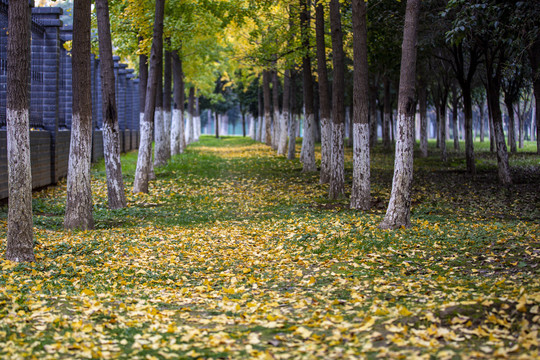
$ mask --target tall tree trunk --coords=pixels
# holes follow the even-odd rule
[[[287,159],[291,160],[295,159],[296,153],[296,136],[298,126],[299,128],[296,112],[296,84],[295,80],[296,76],[294,72],[291,73],[290,92],[290,107],[291,117],[290,115],[289,138],[288,150]]]
[[[280,128],[280,118],[279,95],[279,80],[278,75],[276,70],[272,70],[271,74],[272,76],[272,93],[273,115],[273,126],[272,143],[272,147],[274,150],[278,150],[278,140]]]
[[[325,21],[324,14],[324,6],[322,0],[317,0],[315,25],[316,29],[317,68],[319,87],[319,105],[321,128],[321,160],[320,183],[327,183],[330,181],[331,161],[331,144],[332,134],[331,111],[330,96],[327,66],[326,61],[326,54],[325,31],[324,25]]]
[[[163,60],[158,65],[158,83],[156,91],[156,99],[154,123],[154,167],[160,167],[166,165],[166,154],[167,150],[165,140],[165,127],[164,123],[163,94]]]
[[[189,90],[188,101],[188,107],[187,130],[187,141],[186,139],[187,144],[193,143],[195,139],[195,128],[194,130],[195,122],[195,90],[194,86],[190,86]]]
[[[462,89],[464,117],[464,132],[465,136],[466,156],[467,171],[471,174],[475,174],[476,172],[474,150],[474,144],[472,134],[472,98],[470,84],[462,84]]]
[[[509,99],[505,99],[505,104],[507,109],[508,115],[508,142],[510,146],[510,152],[514,155],[517,151],[516,141],[515,122],[515,116],[513,106],[513,102]]]
[[[370,185],[370,144],[369,137],[370,133],[369,124],[369,95],[367,47],[367,29],[366,6],[364,0],[352,0],[352,7],[354,66],[353,111],[353,182],[350,207],[354,209],[368,210],[371,206]]]
[[[345,71],[345,67],[343,45],[343,36],[341,26],[340,4],[338,0],[330,0],[330,7],[331,33],[332,42],[333,60],[333,75],[332,102],[332,144],[331,167],[331,172],[329,192],[329,198],[334,199],[344,195],[344,146],[345,106],[344,102],[345,88],[345,81],[344,77]]]
[[[142,52],[139,56],[139,110],[140,112],[139,117],[139,121],[140,129],[144,128],[143,127],[145,109],[146,97],[146,93],[148,81],[148,60],[147,56]],[[142,42],[142,36],[139,40],[139,44]]]
[[[311,70],[311,59],[308,50],[310,46],[309,35],[310,37],[310,12],[308,4],[308,0],[300,0],[300,24],[301,30],[302,46],[305,51],[302,61],[303,75],[303,95],[305,112],[303,142],[302,146],[303,150],[303,157],[300,158],[303,162],[303,172],[311,172],[317,170],[315,159],[314,138],[314,128],[315,124],[313,103],[314,105],[313,80]]]
[[[439,114],[439,119],[440,137],[441,141],[440,143],[441,157],[441,161],[447,162],[447,149],[446,145],[447,145],[446,139],[447,133],[446,134],[447,128],[447,115],[446,100],[440,103],[438,108]]]
[[[182,61],[177,51],[172,53],[173,67],[174,95],[174,104],[171,127],[171,155],[177,155],[183,152],[186,146],[184,132],[185,134],[184,125],[184,83],[183,76]]]
[[[263,130],[264,109],[263,106],[263,95],[261,90],[261,86],[258,86],[258,122],[256,132],[256,141],[262,142]]]
[[[493,115],[491,106],[491,102],[487,99],[488,119],[489,130],[490,146],[490,152],[495,152],[496,148],[496,144],[495,140],[493,124]],[[486,95],[488,92],[488,88],[486,83]]]
[[[219,115],[217,111],[215,114],[215,128],[216,138],[218,138],[220,137],[219,126],[220,126],[219,121]]]
[[[374,147],[377,143],[378,139],[378,123],[377,100],[377,90],[378,86],[374,86],[371,90],[369,95],[370,103],[369,109],[370,113],[370,147]]]
[[[428,157],[428,129],[427,106],[427,90],[423,83],[418,90],[419,96],[420,125],[420,148],[422,157]]]
[[[108,198],[109,208],[114,209],[118,209],[126,207],[126,200],[123,181],[120,157],[120,131],[118,121],[118,115],[116,103],[114,67],[111,38],[108,0],[96,0],[96,6],[99,40],[101,81],[103,122],[103,140],[107,182]]]
[[[283,98],[282,111],[280,119],[280,128],[278,144],[278,155],[285,155],[287,147],[288,123],[290,115],[290,70],[286,69],[284,76],[283,93]]]
[[[30,45],[31,33],[31,9],[27,0],[11,0],[8,9],[8,29],[7,66],[7,102],[6,106],[7,126],[8,188],[9,199],[8,214],[8,225],[6,251],[6,259],[18,262],[35,262],[34,250],[32,208],[32,183],[30,153],[29,119],[30,103],[30,96],[29,87],[30,81],[31,49]],[[76,16],[86,15],[90,17],[88,3],[88,14],[82,13],[78,3]],[[77,44],[78,56],[80,52],[80,33],[77,32]],[[90,220],[92,216],[90,211]]]
[[[270,87],[271,75],[268,70],[263,70],[263,87],[264,109],[264,118],[265,128],[263,131],[263,138],[262,142],[269,146],[273,145],[272,144],[271,119],[271,94]]]
[[[94,225],[92,210],[91,176],[90,172],[91,162],[92,126],[91,80],[90,53],[91,45],[90,41],[91,21],[91,13],[90,2],[79,0],[74,3],[74,20],[77,25],[74,29],[73,36],[72,64],[73,70],[73,108],[70,151],[69,158],[67,185],[67,197],[64,224],[65,229],[92,229]]]
[[[199,100],[199,96],[195,96],[194,103],[194,141],[199,141],[200,136],[201,132],[201,122],[200,113]]]
[[[420,0],[407,0],[402,50],[398,106],[398,124],[399,128],[395,154],[394,174],[390,202],[384,219],[379,226],[384,229],[393,229],[410,226],[411,193],[413,176],[413,126],[415,115],[415,107],[414,94],[416,62],[416,48],[417,32],[420,4]]]
[[[459,104],[457,96],[457,91],[455,87],[453,87],[452,98],[452,116],[453,136],[454,150],[458,151],[460,150],[459,139],[459,134],[458,127],[459,129],[458,120],[458,104]]]
[[[508,159],[508,155],[502,121],[502,115],[499,103],[500,95],[500,84],[497,78],[493,77],[489,74],[493,74],[488,63],[488,93],[487,95],[493,118],[493,126],[497,157],[498,167],[498,173],[499,181],[506,186],[512,183]]]
[[[163,111],[164,131],[163,140],[164,144],[163,149],[163,154],[165,163],[170,159],[171,155],[171,139],[172,115],[171,109],[172,93],[172,55],[171,51],[166,49],[164,59],[164,77],[163,100]],[[170,39],[167,39],[168,46],[170,49]]]
[[[537,37],[529,49],[529,58],[532,70],[533,87],[535,100],[534,115],[536,126],[536,130],[537,152],[540,156],[540,126],[538,125],[538,121],[540,118],[540,38]],[[531,133],[535,129],[531,128]]]
[[[384,113],[382,131],[382,138],[383,146],[386,150],[390,148],[390,131],[392,112],[391,100],[390,89],[390,79],[385,76],[384,83]]]
[[[484,142],[485,134],[485,115],[484,106],[483,102],[478,105],[479,109],[479,113],[480,119],[479,118],[480,124],[480,142]]]
[[[158,78],[161,74],[157,73],[159,69],[158,64],[162,58],[163,42],[164,0],[156,0],[156,5],[151,53],[149,77],[148,81],[145,108],[144,122],[141,125],[141,139],[133,188],[133,192],[137,193],[139,192],[148,193],[148,185],[150,172],[151,160],[152,126],[154,119],[154,115]]]

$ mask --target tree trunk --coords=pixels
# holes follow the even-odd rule
[[[326,60],[325,30],[324,25],[325,20],[324,15],[324,6],[321,0],[317,0],[315,25],[316,27],[317,66],[319,89],[319,105],[321,128],[321,160],[320,183],[327,183],[330,181],[331,159],[331,140],[332,134],[331,111],[330,97],[328,75]]]
[[[154,119],[154,115],[158,78],[161,74],[158,73],[158,63],[162,60],[163,39],[164,0],[156,0],[156,5],[153,34],[153,39],[151,51],[150,68],[147,90],[145,109],[144,121],[141,125],[141,138],[135,176],[133,190],[136,193],[141,192],[148,193],[148,186],[151,164],[152,127]]]
[[[290,115],[290,70],[286,69],[284,77],[283,92],[283,98],[282,111],[280,119],[280,128],[278,144],[278,155],[285,155],[287,147],[288,123]]]
[[[505,185],[509,185],[512,183],[508,159],[508,155],[502,121],[502,115],[499,104],[500,94],[500,84],[498,80],[489,75],[488,76],[488,91],[487,95],[491,110],[493,119],[493,126],[497,157],[498,165],[498,176],[501,183]],[[488,75],[493,73],[490,70],[488,64]]]
[[[480,105],[479,103],[480,129],[480,142],[484,142],[485,134],[484,126],[485,124],[485,117],[484,106],[483,101]]]
[[[289,135],[289,139],[287,159],[291,160],[295,159],[296,153],[296,140],[297,128],[299,127],[297,118],[296,109],[296,92],[295,77],[295,73],[291,73],[290,92],[290,110],[291,114],[290,118]]]
[[[27,0],[11,0],[8,7],[8,28],[7,63],[7,101],[6,105],[7,125],[8,188],[9,199],[8,214],[8,225],[6,251],[6,259],[17,262],[35,262],[34,250],[32,208],[32,183],[30,153],[29,117],[30,105],[30,96],[29,87],[30,81],[31,49],[30,45],[31,33],[31,9]],[[80,33],[77,31],[77,44],[78,56],[80,52]],[[76,16],[86,15],[90,16],[88,3],[88,14],[82,13],[78,5]]]
[[[391,115],[392,109],[391,105],[390,88],[390,82],[389,78],[385,78],[384,81],[384,113],[382,131],[382,136],[383,146],[386,150],[390,148],[390,128],[392,113]]]
[[[74,6],[74,20],[77,25],[74,29],[73,36],[72,64],[73,70],[73,111],[67,185],[67,198],[64,222],[65,229],[79,229],[84,230],[94,228],[94,223],[92,214],[91,169],[92,122],[90,50],[91,46],[90,39],[91,19],[90,2],[82,1],[75,1]]]
[[[276,70],[271,71],[272,79],[272,93],[273,115],[273,126],[272,143],[272,147],[274,150],[278,150],[278,140],[280,128],[280,118],[279,95],[279,80],[278,75]]]
[[[345,92],[345,82],[344,78],[345,68],[345,64],[343,46],[343,36],[341,26],[340,4],[338,0],[330,0],[330,7],[331,33],[332,42],[333,60],[332,116],[332,142],[331,171],[329,193],[330,199],[335,199],[344,195],[344,146],[345,106],[344,102]]]
[[[536,130],[537,152],[540,156],[540,126],[538,125],[538,121],[540,118],[540,52],[540,38],[537,37],[529,49],[529,58],[532,70],[533,88],[535,100],[534,115],[536,126]],[[534,131],[533,127],[530,132]]]
[[[200,137],[201,131],[201,120],[200,116],[199,97],[195,95],[194,104],[194,141],[198,142]]]
[[[427,90],[423,83],[418,90],[419,94],[419,100],[420,122],[420,148],[422,157],[428,157],[428,129],[427,106]]]
[[[458,120],[458,104],[459,104],[456,91],[454,87],[453,93],[452,104],[452,116],[453,136],[454,150],[458,151],[460,150],[459,139],[459,134],[458,127],[459,129]]]
[[[194,130],[195,124],[195,90],[194,86],[190,86],[189,90],[188,101],[188,114],[186,127],[187,129],[187,138],[186,143],[189,144],[193,143],[195,139],[195,128]]]
[[[415,114],[415,96],[416,48],[417,32],[420,4],[420,0],[408,0],[406,6],[401,65],[398,104],[398,124],[399,130],[396,145],[394,172],[390,202],[384,220],[379,226],[384,229],[394,229],[410,226],[411,193],[413,176],[413,126]]]
[[[264,117],[263,115],[264,111],[263,106],[263,97],[261,89],[261,86],[258,86],[258,122],[256,132],[256,141],[262,142],[263,126],[263,121]]]
[[[219,126],[220,126],[219,121],[219,116],[217,112],[215,114],[215,128],[216,138],[218,138],[220,137]]]
[[[463,83],[462,88],[464,119],[464,126],[466,153],[466,158],[467,170],[469,173],[474,175],[476,172],[474,150],[474,146],[472,134],[472,103],[471,90],[469,85]]]
[[[109,208],[114,209],[118,209],[126,207],[126,200],[123,181],[120,157],[120,131],[118,121],[118,115],[116,103],[114,67],[111,38],[108,0],[96,0],[96,6],[99,40],[101,81],[103,122],[103,141],[106,172]]]
[[[371,206],[370,185],[370,144],[369,137],[370,133],[369,124],[368,72],[367,43],[366,6],[364,0],[352,0],[353,43],[354,60],[353,116],[353,181],[350,207],[354,209],[368,210]]]
[[[146,97],[146,93],[148,81],[148,60],[147,56],[142,52],[139,56],[139,110],[140,112],[139,117],[139,121],[140,129],[144,128],[143,127],[145,109]],[[139,44],[142,40],[142,38],[139,38]]]
[[[310,46],[310,12],[308,4],[308,0],[300,0],[300,24],[301,30],[302,46],[305,51],[302,61],[303,75],[303,95],[305,112],[303,142],[303,157],[300,158],[303,162],[303,172],[312,172],[317,170],[315,159],[314,138],[314,128],[315,124],[314,117],[314,108],[313,80],[311,70],[311,59],[308,50]]]
[[[154,123],[154,167],[160,167],[166,165],[166,153],[169,148],[166,148],[165,137],[164,112],[163,105],[163,76],[162,78],[163,70],[163,61],[160,61],[159,65],[158,74],[158,83],[156,91],[156,99]]]
[[[172,116],[171,110],[172,108],[171,104],[172,96],[172,53],[166,49],[164,59],[164,77],[163,100],[163,111],[164,131],[163,140],[164,144],[163,149],[163,153],[165,164],[170,159],[171,155],[171,138]],[[168,47],[170,47],[170,39],[167,39]]]
[[[177,155],[183,153],[186,145],[185,143],[184,116],[184,83],[183,76],[182,61],[177,50],[172,55],[173,64],[174,98],[174,106],[171,127],[171,155]]]
[[[271,118],[271,95],[270,86],[271,76],[269,70],[263,70],[263,87],[264,109],[264,117],[265,127],[262,140],[266,145],[270,146],[272,145]]]
[[[447,125],[446,127],[447,120],[446,101],[445,101],[441,103],[440,103],[438,108],[439,114],[439,119],[440,137],[441,141],[440,143],[441,157],[441,161],[446,162],[447,162],[447,151],[446,144],[447,146],[446,139],[446,135]]]
[[[371,90],[369,95],[370,101],[370,105],[369,109],[370,113],[370,147],[374,147],[377,143],[378,139],[378,124],[377,101],[377,86],[374,86]]]
[[[487,102],[488,114],[489,133],[490,143],[490,152],[495,152],[496,147],[495,140],[493,125],[493,118],[491,106],[491,103],[488,98]],[[486,95],[488,91],[487,85],[486,86]]]
[[[509,99],[505,99],[505,104],[507,109],[509,122],[508,123],[508,142],[510,146],[510,150],[513,155],[517,152],[516,140],[515,123],[515,118],[513,106],[513,102]]]

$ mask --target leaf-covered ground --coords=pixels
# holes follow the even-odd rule
[[[474,179],[465,174],[462,154],[450,153],[450,162],[443,166],[435,155],[427,159],[416,159],[411,228],[394,231],[378,230],[389,197],[392,172],[392,155],[377,148],[373,157],[373,211],[361,212],[348,209],[346,200],[326,201],[327,185],[319,185],[316,174],[302,174],[300,163],[275,156],[268,147],[240,138],[213,139],[206,137],[158,171],[148,195],[129,195],[128,209],[107,211],[103,164],[94,169],[95,231],[71,232],[62,229],[65,183],[34,194],[36,264],[18,264],[0,259],[0,357],[13,359],[104,358],[145,359],[207,358],[315,359],[400,358],[515,358],[539,358],[540,296],[540,158],[528,152],[510,157],[516,184],[507,188],[497,185],[494,155],[478,150],[478,174]],[[127,189],[131,189],[136,153],[123,156]],[[6,231],[6,207],[0,212],[2,237]],[[350,184],[350,157],[346,167]]]

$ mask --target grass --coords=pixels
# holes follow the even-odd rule
[[[430,142],[430,158],[416,157],[412,204],[412,228],[390,231],[378,229],[390,197],[393,155],[378,146],[372,153],[372,210],[365,212],[350,210],[346,199],[328,201],[326,185],[319,185],[317,174],[302,173],[301,163],[276,156],[268,147],[240,137],[213,138],[206,136],[156,172],[157,178],[150,186],[150,194],[130,194],[136,162],[136,151],[121,157],[128,196],[127,209],[108,210],[103,161],[93,167],[94,231],[64,231],[62,227],[65,199],[65,182],[33,194],[36,264],[18,264],[0,260],[0,356],[6,358],[108,358],[141,359],[198,358],[449,358],[538,357],[538,340],[540,293],[540,216],[538,186],[540,182],[540,160],[532,143],[510,158],[514,185],[503,187],[497,183],[496,155],[489,153],[489,143],[475,144],[478,175],[466,175],[463,152],[454,152],[449,142],[449,162],[441,164],[435,144]],[[346,180],[349,193],[352,169],[350,148],[346,153]],[[0,233],[5,237],[7,209],[2,208]]]

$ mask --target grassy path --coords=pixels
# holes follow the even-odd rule
[[[65,183],[34,195],[36,264],[17,264],[0,259],[0,358],[97,358],[150,359],[203,358],[320,359],[395,358],[537,358],[540,321],[540,261],[539,157],[524,153],[512,158],[516,186],[499,188],[492,154],[478,153],[479,175],[473,179],[463,174],[464,159],[452,153],[450,163],[442,166],[436,157],[416,161],[412,228],[395,231],[378,230],[389,197],[393,157],[377,150],[373,160],[373,210],[365,213],[349,210],[346,201],[327,202],[325,186],[318,185],[317,174],[302,174],[300,164],[273,155],[269,148],[242,138],[203,139],[157,172],[158,179],[152,183],[149,195],[130,193],[128,209],[107,211],[103,165],[94,169],[95,231],[69,232],[61,229],[65,198]],[[123,156],[127,189],[131,189],[136,153]],[[5,239],[7,208],[2,209],[0,231]]]

